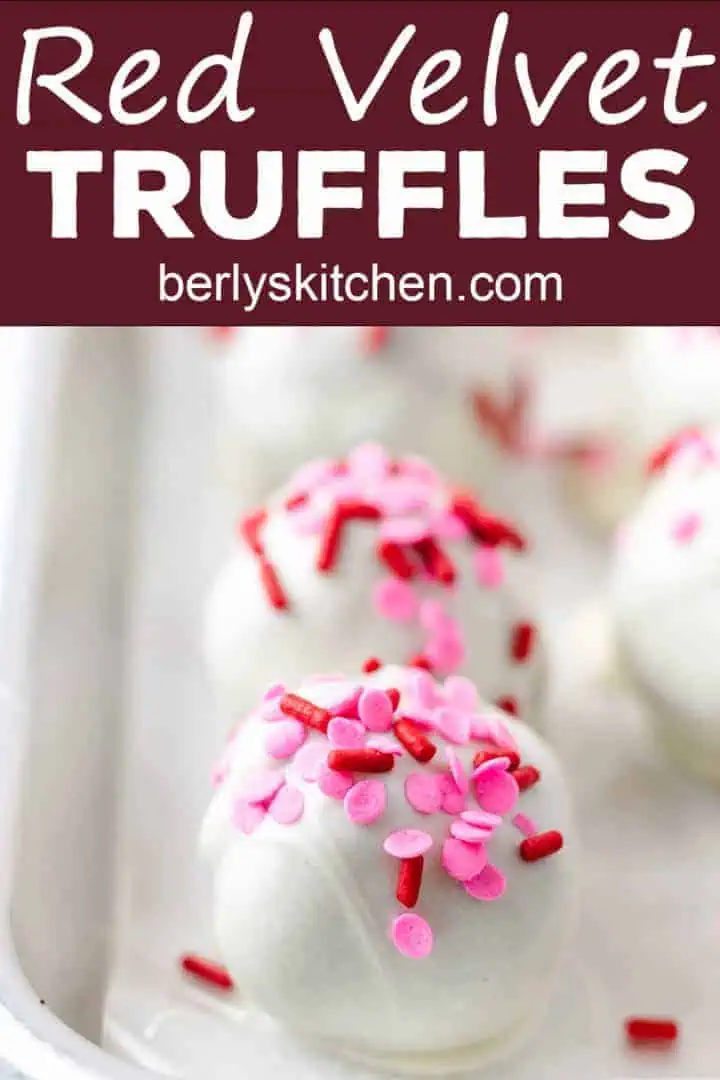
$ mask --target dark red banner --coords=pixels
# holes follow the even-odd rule
[[[251,2],[48,1],[4,3],[0,9],[0,117],[3,159],[1,323],[366,324],[716,324],[715,254],[719,230],[717,129],[720,109],[716,44],[720,38],[720,4],[684,2],[479,2],[379,0],[258,0]]]

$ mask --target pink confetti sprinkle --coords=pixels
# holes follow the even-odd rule
[[[514,809],[519,797],[519,788],[512,775],[506,772],[495,770],[491,770],[478,777],[475,783],[475,792],[477,801],[481,808],[490,812],[500,814],[510,813]]]
[[[427,671],[417,670],[412,673],[409,685],[410,695],[422,709],[433,709],[443,702],[434,679]]]
[[[250,805],[246,800],[241,798],[235,801],[232,811],[232,820],[234,825],[242,832],[246,835],[250,835],[257,829],[264,819],[266,815],[265,809],[259,805]]]
[[[470,739],[470,718],[456,709],[442,706],[433,713],[433,721],[436,728],[444,738],[457,745],[466,745]]]
[[[447,814],[454,816],[464,811],[466,803],[466,796],[459,791],[452,777],[448,774],[444,774],[438,778],[441,786],[442,796],[442,810]]]
[[[292,512],[292,528],[298,535],[305,536],[315,536],[321,534],[325,526],[326,519],[326,515],[317,508],[310,506]]]
[[[697,534],[701,526],[702,522],[700,514],[696,512],[690,512],[678,519],[674,524],[672,530],[673,538],[679,543],[683,544],[691,542]]]
[[[327,797],[342,801],[348,792],[352,787],[354,782],[353,775],[329,768],[326,763],[322,764],[318,777],[318,787]]]
[[[313,490],[321,486],[335,475],[336,463],[331,460],[315,460],[306,463],[295,472],[288,489],[288,495],[301,494],[309,490]]]
[[[419,621],[423,628],[429,631],[440,632],[446,629],[448,621],[448,617],[441,601],[434,599],[426,599],[421,602],[419,610]]]
[[[283,684],[277,683],[269,687],[265,692],[262,699],[264,702],[276,700],[283,696],[285,692],[285,688]]]
[[[482,545],[473,552],[473,568],[476,580],[481,586],[490,589],[495,589],[502,586],[505,575],[501,552],[498,548]]]
[[[456,787],[461,794],[464,795],[469,791],[469,784],[467,774],[462,762],[456,751],[450,747],[446,747],[445,751],[449,766],[451,775]]]
[[[427,644],[424,650],[428,660],[434,669],[443,674],[452,672],[461,667],[465,660],[466,654],[463,638],[459,636],[443,636],[441,637],[433,637]]]
[[[388,835],[384,842],[383,847],[387,854],[399,859],[410,859],[424,854],[431,848],[433,841],[429,834],[421,830],[408,828],[394,831]]]
[[[512,823],[519,832],[526,837],[535,835],[538,831],[536,824],[530,817],[523,813],[517,813],[512,819]]]
[[[432,931],[428,923],[421,917],[415,914],[403,913],[392,920],[390,935],[392,942],[400,953],[408,958],[419,959],[427,957],[433,949],[433,938]]]
[[[392,705],[385,691],[378,688],[369,688],[362,691],[358,704],[358,715],[366,730],[377,733],[382,733],[391,729],[394,714]]]
[[[409,517],[391,517],[383,523],[380,530],[380,539],[403,545],[411,545],[429,536],[429,528],[427,522],[421,518]],[[402,507],[397,506],[393,508],[386,506],[386,510],[391,513],[405,507],[406,503],[402,503]]]
[[[444,691],[446,703],[451,707],[461,712],[472,713],[478,708],[478,692],[473,682],[464,676],[452,675],[444,681]]]
[[[463,540],[467,534],[467,529],[465,525],[457,516],[445,509],[433,511],[430,515],[429,520],[431,530],[438,539],[445,540]]]
[[[368,825],[378,820],[384,813],[387,799],[385,786],[383,782],[375,779],[367,779],[356,783],[347,793],[344,800],[345,811],[350,821],[355,824]]]
[[[405,623],[411,622],[415,619],[418,608],[418,602],[413,586],[409,583],[393,577],[389,577],[377,582],[373,588],[372,596],[374,608],[382,617],[394,622]]]
[[[491,837],[493,830],[486,828],[480,828],[461,820],[452,823],[450,830],[451,836],[457,839],[470,844],[483,844]]]
[[[307,728],[299,721],[292,719],[287,719],[274,723],[265,736],[265,749],[269,756],[279,760],[286,759],[292,756],[303,744],[307,737]]]
[[[328,752],[328,746],[320,742],[315,741],[306,743],[297,753],[294,762],[302,779],[308,782],[317,782],[322,766],[326,763]]]
[[[284,777],[281,771],[262,770],[249,777],[244,785],[243,796],[250,805],[261,805],[269,802],[284,783]]]
[[[389,458],[385,450],[381,445],[367,443],[356,447],[347,454],[347,463],[350,471],[367,481],[373,481],[384,478],[388,472],[390,463]]]
[[[471,775],[473,781],[477,780],[480,776],[496,772],[506,772],[509,768],[511,763],[509,758],[505,757],[494,757],[483,761],[475,767]]]
[[[465,889],[468,895],[475,899],[486,901],[491,901],[499,898],[504,894],[506,887],[506,878],[499,869],[489,863],[480,873],[465,883]]]
[[[474,826],[491,830],[498,828],[503,822],[502,816],[484,811],[480,810],[470,810],[462,812],[461,817],[463,821]]]
[[[366,730],[362,723],[342,717],[335,717],[329,722],[327,733],[329,740],[335,748],[356,749],[365,746]]]
[[[304,812],[304,796],[300,789],[287,783],[277,794],[270,805],[269,814],[278,824],[287,825],[293,824],[300,820]]]
[[[488,857],[484,847],[480,845],[472,844],[450,837],[443,843],[442,864],[447,873],[456,880],[464,882],[476,877],[486,866]]]
[[[380,750],[387,753],[390,753],[398,757],[402,757],[404,753],[403,749],[394,738],[388,735],[379,734],[370,736],[367,740],[367,746],[371,748]]]
[[[438,812],[442,807],[444,793],[438,776],[429,772],[420,773],[415,771],[407,776],[404,788],[406,800],[413,809],[422,814],[433,814]]]

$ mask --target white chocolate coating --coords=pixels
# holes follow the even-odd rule
[[[612,612],[620,662],[634,689],[647,704],[658,731],[670,751],[690,769],[720,781],[720,521],[720,468],[716,456],[720,449],[718,435],[710,439],[693,441],[676,453],[659,476],[653,479],[639,509],[622,528],[615,560],[612,594]]]
[[[516,808],[531,817],[540,831],[558,829],[566,837],[563,851],[536,863],[523,863],[517,852],[522,836],[508,817],[486,844],[490,861],[505,874],[506,892],[493,902],[474,900],[441,866],[441,850],[453,818],[446,813],[418,814],[403,795],[406,776],[422,767],[409,755],[397,758],[393,772],[382,776],[388,792],[384,815],[370,826],[350,822],[342,802],[324,796],[316,784],[304,781],[291,761],[285,776],[302,790],[306,806],[300,822],[287,826],[266,818],[252,835],[244,835],[232,822],[232,806],[256,768],[279,767],[262,749],[269,724],[256,714],[244,720],[225,760],[229,771],[208,812],[200,845],[215,871],[215,925],[220,953],[246,998],[293,1032],[329,1044],[334,1051],[387,1063],[396,1055],[426,1054],[437,1068],[453,1051],[475,1048],[479,1057],[487,1045],[512,1038],[544,1001],[560,961],[574,910],[574,841],[569,800],[562,772],[551,750],[523,724],[481,707],[482,714],[498,716],[526,762],[540,768],[541,782],[521,795]],[[400,954],[388,937],[392,917],[404,911],[395,898],[396,862],[383,851],[383,841],[392,830],[418,828],[432,836],[416,910],[431,924],[434,940],[431,955],[418,959]],[[355,681],[366,686],[400,687],[402,709],[411,699],[408,670],[387,669]],[[439,752],[426,769],[435,773],[446,769],[443,738],[433,733]],[[469,771],[478,743],[454,748]],[[297,692],[312,700],[318,684],[308,683]]]

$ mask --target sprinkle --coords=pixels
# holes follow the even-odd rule
[[[392,725],[394,708],[387,693],[379,688],[370,688],[362,690],[358,704],[358,717],[368,731],[379,733],[389,731]]]
[[[329,768],[324,761],[320,768],[317,780],[320,791],[328,797],[342,801],[355,782],[350,774],[341,772]]]
[[[398,869],[396,892],[396,899],[405,907],[411,909],[418,903],[424,866],[424,860],[422,854],[402,860]]]
[[[624,1026],[627,1039],[631,1044],[636,1046],[640,1045],[669,1046],[675,1043],[679,1036],[679,1024],[674,1020],[669,1018],[649,1017],[630,1017],[625,1020]]]
[[[357,719],[357,705],[363,689],[361,685],[349,682],[344,676],[323,676],[321,684],[312,686],[312,696],[316,706],[327,710],[330,716],[340,716]]]
[[[352,521],[378,521],[381,517],[381,512],[379,508],[372,503],[359,499],[349,498],[345,497],[342,501],[338,508],[341,516],[345,522]]]
[[[265,749],[269,756],[281,760],[291,757],[305,742],[307,735],[307,729],[297,720],[288,719],[274,723],[269,729],[265,738]]]
[[[330,572],[335,566],[338,558],[344,519],[340,505],[336,505],[331,511],[326,522],[316,562],[316,567],[319,572],[324,573]]]
[[[442,865],[449,875],[456,880],[463,882],[468,881],[477,876],[486,865],[488,860],[487,854],[483,846],[465,842],[451,837],[444,841],[442,853]]]
[[[418,915],[406,913],[395,917],[391,925],[390,936],[393,943],[399,952],[408,958],[419,959],[427,957],[433,949],[433,938],[432,931],[428,923]]]
[[[504,582],[504,568],[499,549],[482,544],[473,552],[473,567],[476,580],[481,586],[490,589],[499,588]]]
[[[464,795],[469,791],[469,784],[466,772],[462,762],[456,751],[450,747],[446,747],[446,756],[450,769],[450,773],[455,784],[459,792]]]
[[[327,761],[329,768],[339,771],[354,773],[358,772],[375,774],[390,772],[394,768],[395,762],[394,755],[375,749],[365,747],[360,749],[335,749],[330,751]]]
[[[463,811],[460,816],[462,820],[479,828],[483,828],[493,830],[501,825],[503,821],[502,816],[484,811],[480,810]]]
[[[220,990],[227,991],[232,991],[234,987],[233,981],[227,969],[215,962],[194,954],[185,954],[180,959],[180,966],[184,972]]]
[[[380,616],[393,622],[404,623],[412,622],[416,618],[418,607],[418,600],[412,587],[408,583],[397,578],[386,578],[376,583],[373,588],[372,597],[374,608]]]
[[[554,854],[563,847],[563,835],[558,831],[553,830],[541,833],[537,833],[523,840],[519,846],[519,854],[521,859],[526,862],[534,862]]]
[[[436,683],[431,675],[423,671],[418,671],[412,674],[410,682],[410,690],[411,696],[415,698],[420,706],[425,709],[433,709],[444,702],[444,697],[439,694]]]
[[[495,703],[496,707],[502,711],[516,717],[519,713],[518,704],[516,698],[512,696],[504,696],[497,699]]]
[[[397,515],[410,508],[420,500],[416,498],[404,499],[400,498],[393,499],[391,506],[386,505],[386,512],[390,514],[381,528],[381,539],[399,545],[414,545],[425,540],[429,533],[429,526],[425,519],[418,517],[401,517]]]
[[[342,717],[335,717],[329,722],[327,733],[329,739],[335,748],[356,749],[363,747],[365,743],[366,730],[362,723],[354,720]]]
[[[429,672],[432,670],[432,666],[427,657],[422,654],[416,654],[408,660],[408,666],[411,667]]]
[[[443,789],[437,776],[431,773],[419,773],[415,772],[408,775],[405,781],[404,789],[406,800],[413,809],[422,814],[435,814],[442,808],[443,796]]]
[[[672,535],[676,542],[683,544],[691,542],[697,534],[701,526],[702,522],[700,514],[696,512],[690,512],[681,517],[673,524],[672,531]]]
[[[380,562],[396,577],[402,580],[410,580],[416,575],[416,569],[408,556],[399,544],[393,541],[386,540],[379,543],[377,549],[377,555]]]
[[[472,845],[483,844],[492,836],[493,829],[481,828],[461,820],[453,822],[450,828],[451,837]]]
[[[385,691],[389,699],[394,712],[398,708],[400,701],[401,695],[399,689],[395,688],[390,688]]]
[[[488,864],[481,872],[469,881],[465,882],[465,892],[474,899],[485,901],[491,901],[499,898],[504,894],[506,887],[506,879],[502,872],[495,866]]]
[[[371,481],[386,478],[390,463],[388,454],[380,444],[368,442],[357,446],[349,452],[347,459],[347,465],[350,473]]]
[[[394,831],[387,836],[383,845],[385,852],[395,858],[403,860],[413,858],[424,855],[431,847],[433,842],[432,838],[428,833],[417,829],[407,828]]]
[[[344,807],[349,820],[355,824],[370,824],[378,820],[385,812],[387,797],[385,787],[382,781],[376,780],[363,780],[353,785],[344,798]]]
[[[463,676],[451,675],[445,681],[443,686],[446,701],[448,705],[462,712],[474,712],[478,705],[478,694],[475,686],[470,679]]]
[[[280,708],[283,713],[324,734],[326,734],[331,717],[330,712],[295,694],[290,693],[284,695],[280,702]]]
[[[465,493],[457,493],[453,499],[451,506],[452,510],[456,515],[466,526],[475,539],[489,546],[494,547],[504,545],[518,551],[523,551],[526,547],[526,542],[513,526],[501,519],[488,514],[481,509],[473,497]]]
[[[518,831],[526,837],[537,835],[538,829],[534,821],[528,816],[523,813],[516,813],[512,819],[512,823]]]
[[[465,808],[466,798],[458,789],[452,777],[448,774],[444,774],[437,778],[441,786],[442,798],[442,810],[447,814],[454,816],[463,812]]]
[[[262,556],[263,552],[263,546],[260,537],[261,531],[267,520],[268,514],[266,509],[260,508],[248,514],[242,518],[238,525],[238,532],[240,536],[248,545],[255,555]]]
[[[508,751],[497,749],[492,751],[486,750],[479,751],[473,758],[473,766],[475,770],[490,761],[505,757],[508,761],[508,770],[514,773],[520,766],[521,762],[520,755],[514,751]]]
[[[448,626],[448,618],[442,601],[435,599],[426,599],[421,602],[419,613],[419,620],[422,627],[429,631],[437,633],[442,632]]]
[[[378,670],[383,666],[380,660],[374,657],[369,657],[363,664],[361,669],[364,673],[369,674]]]
[[[403,756],[403,752],[402,747],[398,746],[396,742],[391,736],[384,734],[370,735],[367,741],[368,746],[394,755],[398,757]]]
[[[300,492],[288,497],[285,501],[285,509],[290,512],[306,504],[309,497],[307,492]]]
[[[517,784],[520,791],[523,792],[531,788],[537,784],[541,778],[541,774],[539,770],[533,766],[526,765],[519,768],[512,770],[512,775]]]
[[[327,759],[327,747],[319,742],[306,743],[297,753],[294,762],[302,779],[309,783],[316,782]]]
[[[518,663],[523,663],[529,660],[533,651],[536,635],[535,627],[530,622],[522,622],[517,624],[512,628],[510,651],[512,659]]]
[[[441,539],[450,540],[462,540],[466,538],[467,534],[467,529],[457,516],[445,509],[439,509],[430,513],[429,518],[430,527],[434,535]]]
[[[433,669],[443,673],[448,673],[458,669],[464,663],[466,655],[463,641],[461,635],[446,635],[448,636],[437,637],[430,641],[426,647],[425,654]]]
[[[242,798],[235,801],[232,810],[232,820],[234,825],[245,835],[251,835],[262,823],[266,815],[266,811],[263,805],[250,805],[246,799]]]
[[[466,745],[470,738],[470,720],[467,715],[455,709],[447,707],[441,707],[433,712],[433,721],[439,732],[449,741],[458,745]]]
[[[277,794],[270,805],[269,814],[280,825],[291,825],[300,820],[304,812],[304,795],[300,789],[287,783]]]
[[[262,557],[259,563],[260,575],[260,580],[266,595],[268,601],[273,608],[280,611],[285,611],[289,609],[289,602],[280,582],[277,572],[273,566]]]
[[[372,326],[364,329],[363,337],[365,350],[370,355],[374,355],[383,350],[387,344],[390,333],[390,328],[383,326]]]
[[[284,783],[284,778],[282,772],[275,770],[264,770],[254,773],[246,782],[243,795],[250,805],[263,805],[270,801]]]
[[[435,755],[438,749],[433,742],[424,735],[410,718],[402,718],[393,723],[393,730],[396,737],[414,759],[422,763],[428,763]]]
[[[699,429],[690,428],[679,433],[659,447],[650,457],[647,464],[647,471],[649,475],[662,471],[673,457],[686,443],[691,442],[702,435]]]
[[[480,807],[489,812],[501,814],[511,813],[516,804],[519,796],[518,786],[512,774],[498,768],[486,770],[482,775],[475,780],[475,794]]]
[[[262,698],[263,702],[270,702],[282,697],[285,692],[285,686],[281,683],[275,683],[266,690]]]
[[[414,548],[417,552],[427,572],[442,585],[449,586],[453,585],[456,579],[455,567],[450,559],[434,538],[428,536],[414,544]]]

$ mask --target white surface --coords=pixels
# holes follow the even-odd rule
[[[104,484],[89,484],[96,447],[87,424],[87,495],[74,501],[65,523],[70,563],[46,560],[41,613],[55,607],[36,665],[28,735],[39,753],[53,754],[57,777],[43,770],[49,788],[30,800],[36,757],[28,759],[22,779],[28,833],[22,836],[26,864],[42,866],[42,855],[63,844],[42,887],[47,902],[22,903],[22,877],[13,881],[15,941],[43,943],[32,964],[35,988],[64,1019],[94,1037],[96,1008],[75,1011],[83,997],[64,996],[64,972],[92,987],[104,1009],[104,1044],[127,1059],[205,1080],[293,1076],[293,1080],[362,1077],[362,1070],[316,1061],[242,1014],[230,1024],[227,999],[220,1001],[178,976],[175,958],[183,950],[211,953],[209,881],[196,860],[195,839],[209,790],[205,778],[218,747],[207,745],[205,728],[214,706],[202,672],[198,633],[204,589],[217,566],[230,516],[207,485],[213,469],[213,382],[207,363],[196,363],[193,332],[186,331],[184,353],[160,331],[156,361],[138,370],[140,397],[135,399],[131,371],[108,356],[104,390],[91,411],[101,429],[110,409],[122,416],[140,450],[137,482],[125,437],[112,424],[104,434],[138,492],[128,524],[132,543],[122,540],[102,574],[86,559],[124,519],[116,508],[107,522]],[[551,627],[554,680],[548,730],[569,770],[584,841],[582,910],[572,969],[540,1035],[494,1074],[506,1080],[588,1076],[716,1076],[720,1050],[715,1012],[720,995],[720,863],[717,857],[718,796],[676,775],[657,754],[633,704],[597,685],[577,628],[593,622],[575,615],[602,587],[606,565],[602,551],[573,532],[543,471],[531,464],[509,475],[503,496],[537,535],[538,593]],[[37,1005],[6,952],[0,968],[0,996],[23,1020],[19,1026],[0,1007],[0,1055],[30,1075],[51,1078],[60,1053],[108,1075],[125,1075],[119,1064],[74,1036]],[[676,1055],[641,1057],[622,1051],[621,1020],[629,1013],[672,1014],[684,1023],[684,1041]],[[78,380],[64,414],[64,440],[69,439],[83,390]],[[77,752],[95,748],[74,786],[60,779],[79,775]],[[71,739],[44,747],[43,733],[54,728]],[[72,567],[79,586],[87,564],[86,589],[76,595],[66,576]],[[78,924],[73,905],[91,900],[93,909]],[[3,720],[3,737],[16,745],[17,724]],[[18,821],[11,804],[2,817],[3,834]],[[6,792],[8,756],[0,757],[0,790]],[[105,888],[108,861],[117,867],[114,889]],[[62,820],[80,820],[87,831],[75,836]],[[112,745],[115,738],[124,745],[122,770]],[[124,621],[126,588],[129,601],[129,631]],[[26,944],[20,959],[31,970]],[[75,938],[69,950],[65,921]],[[121,844],[113,827],[121,821]]]

